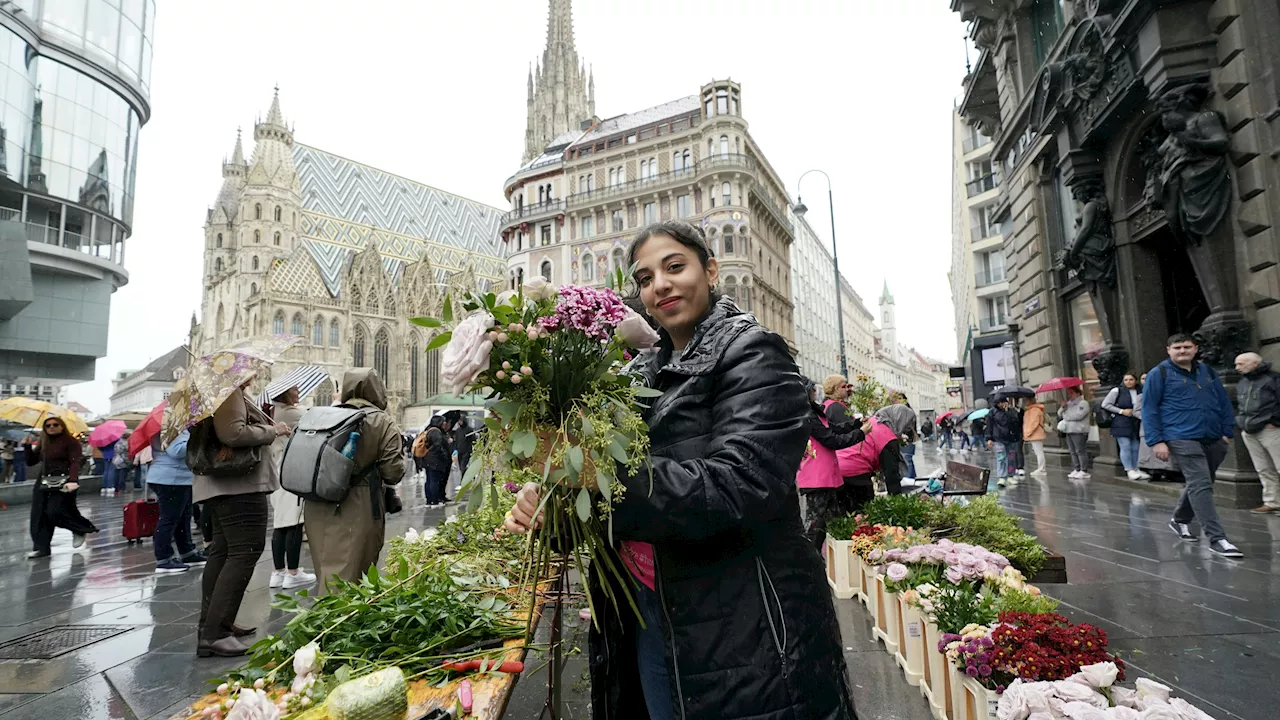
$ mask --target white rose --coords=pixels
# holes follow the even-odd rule
[[[558,292],[558,288],[542,277],[535,277],[523,284],[523,292],[525,296],[535,301],[539,301],[549,299],[556,296]]]
[[[1104,710],[1086,702],[1070,702],[1064,704],[1061,709],[1063,717],[1072,720],[1106,720],[1106,715]]]
[[[496,304],[499,305],[507,304],[514,305],[513,301],[517,294],[515,290],[507,290],[498,295],[496,299]]]
[[[1131,689],[1120,686],[1113,686],[1110,690],[1110,694],[1113,702],[1118,706],[1129,708],[1136,708],[1137,692]]]
[[[1087,703],[1099,708],[1107,708],[1109,704],[1105,697],[1084,684],[1068,680],[1052,682],[1052,691],[1059,702],[1055,703],[1051,702],[1051,708],[1058,712],[1062,712],[1062,706],[1075,702]]]
[[[1139,720],[1140,716],[1139,712],[1131,708],[1122,706],[1116,706],[1107,709],[1105,717],[1109,720]]]
[[[630,347],[641,350],[653,347],[660,339],[659,335],[643,317],[628,307],[626,316],[617,326],[616,331],[620,338]]]
[[[1169,704],[1179,715],[1184,720],[1214,720],[1211,716],[1181,698],[1170,698]]]
[[[1102,662],[1080,667],[1080,673],[1092,688],[1098,689],[1110,687],[1116,681],[1118,674],[1118,667],[1112,662]]]
[[[1015,679],[1005,690],[1001,695],[998,703],[997,716],[998,720],[1025,720],[1030,713],[1025,696],[1021,679]]]
[[[1170,697],[1171,689],[1167,686],[1150,680],[1146,678],[1138,678],[1135,682],[1135,687],[1138,699],[1151,698],[1155,698],[1163,702],[1167,703]]]
[[[319,646],[317,642],[312,642],[298,649],[294,656],[293,663],[295,675],[299,677],[319,673],[323,664],[320,657]]]
[[[278,720],[281,716],[278,707],[272,703],[263,691],[245,688],[241,692],[232,709],[226,716],[226,720]]]
[[[455,395],[460,395],[488,365],[493,343],[488,337],[489,330],[494,324],[494,317],[486,312],[472,314],[464,320],[452,331],[452,335],[442,352],[440,377],[447,391]]]
[[[1150,706],[1139,714],[1139,720],[1182,720],[1180,714],[1171,705],[1164,703],[1158,703]]]
[[[1021,691],[1032,717],[1039,713],[1051,714],[1051,704],[1050,699],[1053,695],[1053,683],[1045,681],[1022,683]]]

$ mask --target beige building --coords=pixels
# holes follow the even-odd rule
[[[842,274],[841,281],[841,298],[845,332],[845,351],[848,357],[848,365],[850,380],[862,374],[870,378],[874,375],[875,347],[877,330],[875,324],[875,316],[866,306],[861,297]]]
[[[260,334],[293,334],[304,340],[271,369],[277,375],[308,363],[328,368],[332,383],[323,383],[310,398],[315,405],[332,402],[345,369],[371,365],[385,378],[394,415],[402,419],[404,407],[458,404],[458,399],[438,396],[438,351],[423,352],[433,333],[408,323],[409,316],[438,314],[445,293],[502,285],[506,270],[497,232],[501,210],[295,142],[293,127],[285,122],[277,93],[264,120],[255,123],[253,156],[247,162],[238,136],[231,158],[222,165],[223,185],[205,220],[202,322],[192,321],[190,345],[198,356],[243,337]]]
[[[537,274],[555,283],[603,284],[610,273],[624,264],[627,244],[640,228],[660,220],[681,219],[702,227],[720,263],[722,290],[767,326],[793,342],[790,259],[794,230],[786,209],[790,204],[783,184],[748,131],[740,85],[729,80],[708,82],[692,94],[654,107],[602,120],[589,114],[594,103],[579,82],[569,80],[581,63],[574,48],[568,0],[551,0],[547,45],[537,87],[531,86],[529,122],[538,125],[525,138],[544,138],[541,116],[550,95],[568,127],[520,167],[503,186],[513,209],[502,217],[500,231],[506,247],[508,283],[513,286]],[[562,103],[557,99],[572,96],[579,99]]]

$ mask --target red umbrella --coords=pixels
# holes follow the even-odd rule
[[[1065,389],[1072,387],[1079,387],[1084,385],[1084,381],[1077,377],[1057,377],[1039,385],[1036,389],[1036,393],[1042,393]]]
[[[95,447],[102,448],[111,445],[117,441],[123,436],[127,429],[126,425],[123,421],[115,420],[111,420],[105,422],[93,429],[89,436],[88,440],[89,444]]]
[[[949,417],[953,415],[953,411],[947,411],[937,417],[935,420],[940,421]]]
[[[129,439],[129,454],[131,458],[136,455],[145,447],[150,444],[151,440],[160,432],[162,420],[166,402],[162,400],[146,417],[137,427]]]

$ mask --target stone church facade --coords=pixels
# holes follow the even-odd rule
[[[240,136],[230,159],[222,165],[223,185],[205,220],[202,322],[193,318],[189,342],[198,356],[236,340],[258,334],[294,334],[304,340],[271,368],[276,377],[300,365],[319,365],[328,369],[332,382],[321,385],[311,396],[310,404],[330,404],[334,399],[346,368],[374,366],[387,382],[393,415],[402,419],[404,407],[438,401],[438,351],[423,352],[433,332],[410,324],[407,317],[438,314],[445,294],[487,288],[501,283],[507,270],[498,231],[500,210],[295,142],[293,128],[284,121],[277,92],[265,119],[255,124],[252,158],[246,161]]]

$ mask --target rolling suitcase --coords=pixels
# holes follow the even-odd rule
[[[128,540],[130,545],[154,535],[157,526],[159,514],[158,503],[155,499],[149,498],[148,488],[144,480],[143,490],[145,499],[128,502],[123,509],[123,535]]]

